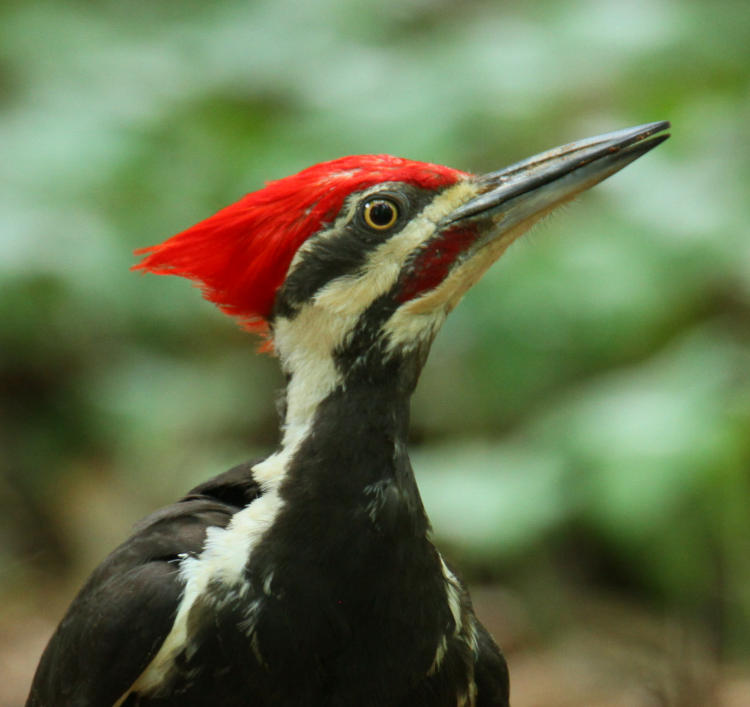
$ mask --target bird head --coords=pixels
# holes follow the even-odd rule
[[[145,257],[135,268],[154,273],[185,276],[201,286],[204,296],[229,314],[239,318],[248,329],[264,334],[289,371],[313,367],[313,361],[327,359],[345,376],[386,361],[414,358],[420,366],[439,327],[463,295],[516,238],[551,210],[599,182],[662,142],[668,123],[661,121],[560,146],[490,174],[476,175],[443,166],[382,155],[353,156],[322,163],[265,186],[160,244],[137,252]]]

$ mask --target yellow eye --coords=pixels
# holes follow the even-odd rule
[[[363,213],[363,217],[366,224],[371,228],[375,230],[382,231],[391,227],[396,223],[399,214],[397,206],[391,200],[381,199],[373,199],[365,203]]]

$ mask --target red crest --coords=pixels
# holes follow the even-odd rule
[[[348,196],[382,182],[404,182],[428,189],[437,189],[454,183],[467,173],[438,165],[412,161],[385,155],[366,155],[346,157],[312,166],[294,175],[272,182],[158,245],[138,250],[136,254],[145,256],[141,262],[133,267],[150,273],[179,275],[193,280],[202,288],[203,296],[218,305],[223,312],[240,318],[246,329],[264,334],[268,331],[267,318],[271,312],[276,292],[282,284],[295,253],[305,240],[334,221]]]

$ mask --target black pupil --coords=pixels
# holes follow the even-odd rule
[[[384,201],[379,201],[372,204],[369,212],[369,216],[372,223],[377,226],[387,226],[392,222],[394,215],[394,208],[392,204]]]

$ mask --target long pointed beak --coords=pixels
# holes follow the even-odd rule
[[[670,126],[669,121],[660,121],[601,135],[554,148],[499,170],[475,178],[480,194],[462,205],[446,216],[441,225],[448,227],[459,222],[491,221],[495,225],[481,240],[485,242],[510,231],[519,224],[532,223],[556,206],[572,198],[618,171],[668,138],[664,133]]]
[[[432,312],[440,308],[450,311],[463,295],[502,254],[513,241],[551,210],[612,175],[668,138],[664,132],[671,125],[666,121],[660,121],[590,138],[554,148],[492,173],[468,178],[472,196],[439,219],[433,236],[420,246],[407,267],[400,298],[410,302],[407,311],[411,314]]]

